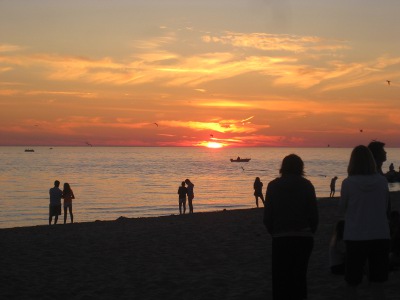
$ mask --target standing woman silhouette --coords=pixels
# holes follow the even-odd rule
[[[186,179],[185,182],[187,186],[188,203],[189,207],[189,213],[193,213],[193,205],[192,201],[194,197],[194,193],[193,188],[194,190],[194,184],[188,179]]]
[[[259,207],[258,200],[259,197],[261,199],[263,204],[265,204],[264,198],[262,190],[263,186],[263,183],[261,182],[259,177],[256,177],[256,178],[253,185],[254,190],[254,194],[256,202],[257,209]]]
[[[64,186],[62,198],[64,199],[64,224],[66,224],[67,214],[67,210],[69,210],[70,215],[71,223],[73,223],[72,203],[72,199],[75,199],[74,193],[73,192],[69,184],[70,183],[64,183]]]
[[[318,213],[315,189],[311,182],[304,177],[304,164],[301,158],[295,154],[290,154],[283,159],[280,171],[281,176],[270,182],[267,187],[264,212],[264,223],[272,238],[272,291],[274,300],[299,299],[307,299],[307,272],[309,259],[314,245],[314,237],[318,224]]]

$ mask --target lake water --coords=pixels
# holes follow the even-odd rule
[[[121,216],[130,218],[178,214],[178,200],[177,189],[184,179],[189,178],[195,184],[194,212],[213,211],[256,207],[253,192],[253,183],[256,176],[260,177],[264,184],[264,192],[269,181],[279,176],[279,169],[283,157],[291,153],[296,153],[304,160],[306,175],[314,184],[318,197],[328,197],[330,192],[329,185],[332,177],[338,176],[336,195],[340,195],[340,183],[345,177],[351,149],[337,148],[234,148],[225,149],[158,147],[54,147],[35,147],[35,153],[26,153],[22,147],[0,147],[0,228],[48,224],[48,191],[53,185],[54,180],[58,179],[62,183],[69,182],[75,194],[74,207],[74,222],[82,222],[100,220],[114,220]],[[388,170],[388,165],[393,162],[397,171],[400,164],[400,149],[386,148],[388,160],[383,167],[384,171]],[[231,163],[229,159],[239,156],[252,158],[249,163]],[[400,190],[400,184],[390,184],[390,190]]]

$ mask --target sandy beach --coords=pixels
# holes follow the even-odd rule
[[[1,251],[1,266],[0,295],[1,299],[221,299],[271,299],[271,239],[262,223],[263,209],[248,209],[195,214],[191,215],[130,219],[122,217],[114,221],[101,221],[51,226],[41,226],[6,229],[0,229]],[[343,277],[331,275],[328,269],[328,245],[334,224],[337,220],[337,198],[324,198],[319,201],[320,224],[315,239],[315,246],[310,260],[308,277],[309,289],[309,299],[341,299],[345,285]],[[390,272],[389,280],[385,285],[388,299],[400,299],[400,271]],[[400,210],[400,192],[392,193],[393,209]],[[365,278],[359,293],[368,300],[368,285]]]

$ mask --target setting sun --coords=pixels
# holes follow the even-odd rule
[[[206,145],[206,147],[211,148],[222,148],[223,146],[223,144],[222,143],[214,142],[208,142]]]

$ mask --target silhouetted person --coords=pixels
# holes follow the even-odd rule
[[[60,216],[61,214],[61,204],[62,192],[59,188],[60,183],[57,179],[54,183],[54,187],[49,190],[50,201],[49,208],[49,225],[51,225],[53,215],[55,217],[54,220],[54,225],[57,224],[59,214]]]
[[[384,148],[385,144],[385,143],[379,141],[373,140],[368,146],[368,147],[372,154],[374,158],[376,166],[377,172],[385,177],[388,182],[388,177],[383,173],[382,168],[383,163],[387,160],[387,154]],[[389,201],[389,210],[390,212],[392,206],[390,200]]]
[[[334,176],[331,180],[330,187],[330,197],[334,197],[336,186],[336,182],[338,178],[336,175],[335,178]]]
[[[181,215],[182,213],[182,207],[183,209],[183,214],[185,214],[186,210],[186,201],[187,189],[185,186],[185,181],[182,181],[181,185],[178,189],[179,199],[179,211]]]
[[[366,263],[368,262],[369,278],[372,294],[374,299],[385,299],[383,284],[388,279],[389,261],[390,233],[388,220],[389,198],[389,190],[387,180],[377,172],[375,161],[371,152],[365,145],[361,145],[354,148],[351,154],[348,166],[348,177],[343,180],[341,191],[340,207],[344,215],[345,223],[343,239],[346,245],[346,258],[345,279],[347,283],[347,295],[348,299],[357,299],[357,287],[362,281]]]
[[[261,182],[259,177],[256,177],[256,178],[253,185],[254,190],[254,194],[256,202],[257,209],[259,207],[258,200],[259,197],[261,199],[263,204],[265,204],[264,198],[262,190],[263,186],[263,183]]]
[[[368,146],[368,147],[372,154],[374,158],[376,164],[377,172],[382,175],[384,175],[382,170],[382,166],[383,164],[387,159],[386,152],[384,148],[385,144],[385,143],[378,141],[373,140]]]
[[[63,191],[62,198],[64,198],[64,224],[66,224],[67,214],[67,210],[69,210],[70,217],[71,221],[72,224],[73,222],[72,204],[72,200],[75,199],[74,193],[73,192],[69,184],[70,183],[64,183],[64,187]]]
[[[389,183],[390,182],[395,182],[397,179],[398,175],[395,170],[393,163],[391,163],[389,167],[389,170],[385,175]]]
[[[186,179],[185,182],[187,186],[188,203],[189,207],[189,213],[193,213],[193,203],[192,203],[194,196],[194,184],[188,179]]]
[[[315,190],[311,182],[304,178],[304,164],[300,157],[294,154],[286,156],[283,160],[280,171],[281,177],[275,179],[268,184],[265,198],[264,223],[268,231],[272,237],[272,291],[274,300],[293,299],[307,299],[307,272],[309,259],[314,245],[314,239],[313,237],[318,225],[318,213]]]
[[[339,275],[345,275],[345,244],[343,240],[344,226],[344,220],[341,220],[336,223],[334,231],[330,242],[329,251],[329,258],[330,270],[332,274]]]

